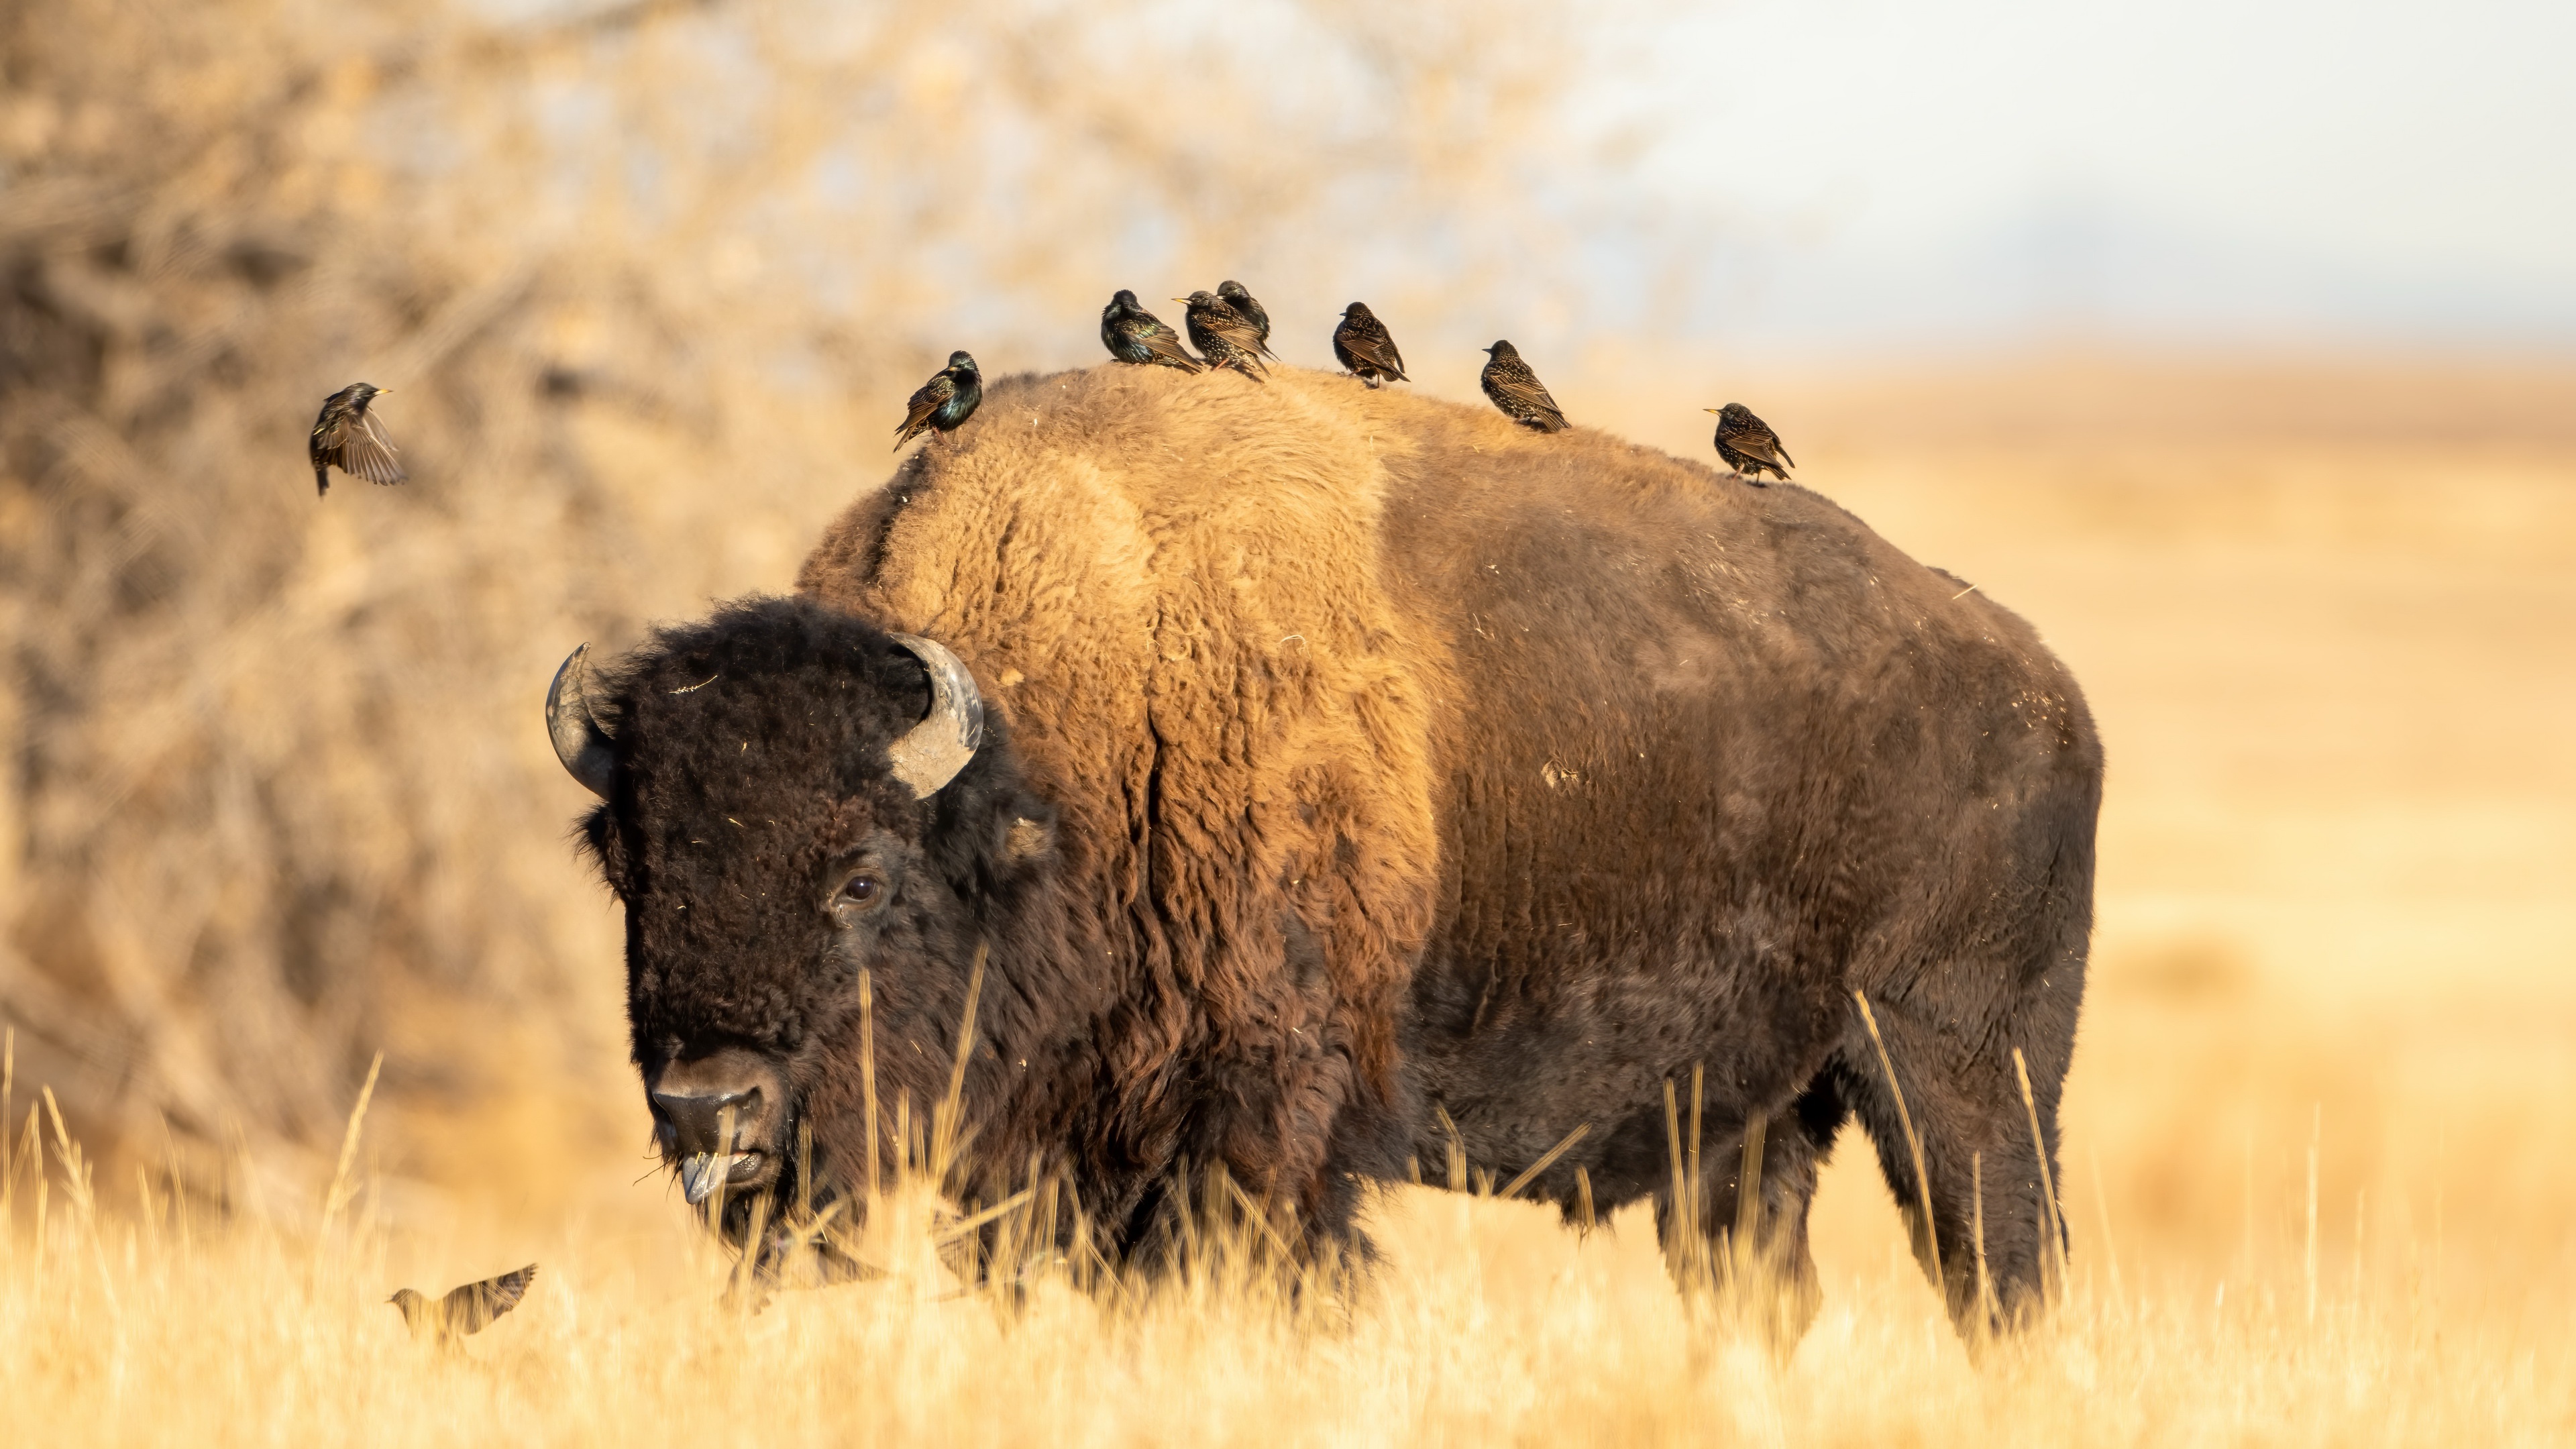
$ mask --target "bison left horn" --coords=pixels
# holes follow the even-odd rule
[[[549,688],[545,709],[548,731],[559,760],[578,782],[604,800],[610,793],[614,755],[612,738],[594,716],[585,692],[587,643],[574,650],[559,668]]]
[[[983,729],[983,704],[970,670],[949,649],[924,637],[893,633],[890,639],[920,660],[928,676],[933,696],[925,718],[888,747],[887,753],[892,775],[911,789],[917,799],[926,799],[950,782],[969,763],[979,746]]]

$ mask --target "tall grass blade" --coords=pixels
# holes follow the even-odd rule
[[[1912,1162],[1922,1213],[1920,1251],[1935,1287],[1947,1293],[1940,1255],[1936,1222],[1925,1157],[1889,1052],[1864,992],[1855,989],[1854,996],[1888,1082]]]

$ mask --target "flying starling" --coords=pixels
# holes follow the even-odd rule
[[[1500,340],[1486,351],[1491,357],[1480,378],[1483,390],[1496,407],[1514,421],[1548,434],[1568,426],[1559,408],[1540,381],[1508,340]]]
[[[1187,303],[1186,324],[1191,343],[1198,348],[1210,368],[1231,368],[1256,381],[1265,381],[1258,355],[1262,339],[1254,324],[1215,293],[1202,290],[1174,300]]]
[[[370,414],[370,403],[388,390],[359,382],[329,396],[323,404],[309,438],[308,455],[316,476],[317,496],[328,495],[330,466],[338,466],[344,473],[382,485],[401,484],[409,475],[395,457],[396,448],[380,421]]]
[[[1406,381],[1402,359],[1390,333],[1364,303],[1354,301],[1346,309],[1332,339],[1333,351],[1344,366],[1374,389],[1386,381]]]
[[[1218,295],[1240,316],[1253,326],[1258,340],[1257,351],[1261,356],[1278,360],[1266,343],[1272,328],[1266,311],[1241,283],[1228,279],[1220,284]]]
[[[1194,373],[1205,365],[1189,355],[1172,329],[1141,307],[1134,292],[1120,289],[1102,312],[1100,337],[1113,359],[1130,364],[1167,366]]]
[[[972,356],[963,350],[952,352],[946,366],[909,397],[906,417],[898,429],[896,449],[926,429],[942,434],[953,432],[973,415],[981,399],[980,372]]]
[[[520,1303],[538,1269],[533,1263],[513,1272],[460,1286],[435,1301],[410,1288],[400,1289],[386,1301],[398,1308],[415,1339],[431,1339],[446,1347],[460,1336],[476,1333]]]
[[[1719,416],[1713,443],[1721,458],[1749,482],[1761,487],[1761,473],[1766,469],[1785,482],[1789,477],[1784,467],[1795,466],[1771,429],[1742,404],[1730,403],[1721,408],[1703,409]]]

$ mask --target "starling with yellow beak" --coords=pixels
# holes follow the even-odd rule
[[[373,400],[389,391],[361,382],[340,390],[326,399],[310,433],[308,455],[317,481],[317,496],[328,495],[329,469],[335,465],[347,474],[381,485],[401,484],[409,476],[396,457],[396,447],[378,419],[369,412]]]
[[[1211,368],[1231,368],[1256,381],[1266,381],[1259,358],[1260,334],[1253,324],[1215,293],[1202,290],[1174,300],[1187,304],[1186,325],[1189,337]]]

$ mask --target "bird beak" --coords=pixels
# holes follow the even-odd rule
[[[1711,414],[1720,413],[1724,410],[1718,408],[1704,408],[1703,411]]]
[[[1169,299],[1175,302],[1179,302],[1186,303],[1189,299],[1186,297],[1176,297]]]

